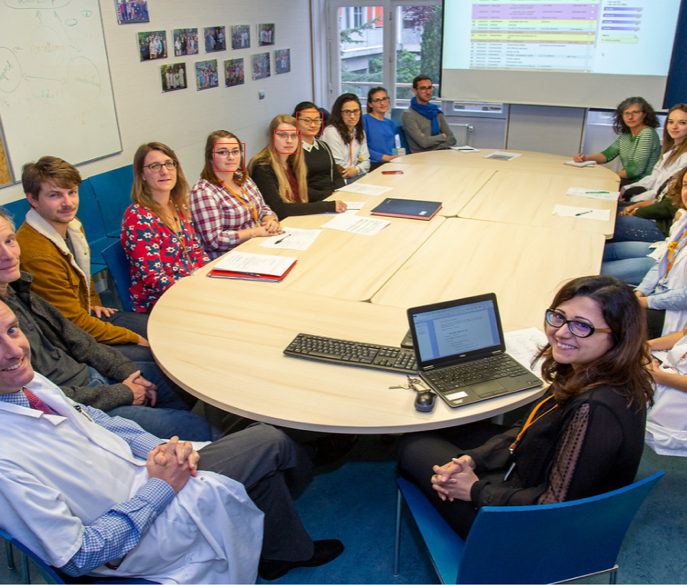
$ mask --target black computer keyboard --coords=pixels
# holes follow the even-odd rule
[[[429,371],[422,374],[440,390],[447,391],[500,378],[513,377],[528,374],[528,370],[508,355],[502,354],[463,364],[451,366],[434,371]]]
[[[401,373],[417,373],[417,368],[414,351],[397,347],[369,344],[299,333],[284,351],[286,355],[325,362],[383,370]]]

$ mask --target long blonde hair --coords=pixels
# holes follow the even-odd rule
[[[148,185],[143,179],[144,160],[150,151],[160,151],[177,163],[176,172],[177,178],[176,183],[170,194],[170,198],[177,210],[182,220],[186,221],[191,218],[189,207],[189,187],[182,170],[178,158],[172,149],[160,142],[151,142],[140,146],[136,152],[133,165],[134,180],[131,197],[134,202],[148,209],[160,218],[163,223],[172,229],[174,228],[162,206],[156,202],[153,198]]]
[[[291,116],[284,114],[276,116],[271,122],[268,131],[268,142],[264,149],[252,158],[248,167],[250,175],[256,165],[270,165],[275,173],[278,181],[279,195],[284,202],[290,203],[295,201],[286,172],[276,152],[275,154],[274,137],[275,131],[281,123],[292,125],[297,130],[297,120]],[[297,181],[301,202],[308,202],[307,177],[307,170],[303,154],[303,146],[299,134],[299,143],[297,152],[289,155],[287,161]]]
[[[668,132],[668,119],[670,118],[670,114],[677,110],[679,110],[687,114],[687,104],[675,104],[669,111],[664,128],[661,158],[663,158],[669,151],[674,150],[664,162],[664,166],[667,166],[676,160],[687,151],[687,139],[683,140],[677,149],[673,150],[675,146],[675,142]]]

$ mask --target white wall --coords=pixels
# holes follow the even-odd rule
[[[265,146],[268,123],[277,114],[290,113],[298,102],[313,99],[309,0],[148,0],[150,23],[117,25],[114,0],[100,0],[100,4],[123,150],[121,154],[78,166],[83,178],[130,164],[139,145],[151,141],[160,141],[172,147],[179,157],[189,183],[195,184],[203,164],[203,152],[207,134],[218,129],[230,130],[246,143],[249,158]],[[136,32],[167,30],[168,58],[139,63]],[[189,89],[162,94],[159,66],[186,61]],[[173,28],[199,28],[199,56],[173,57]],[[220,87],[201,91],[195,90],[194,62],[217,58]],[[202,26],[226,26],[228,50],[205,55],[202,39]],[[244,57],[246,85],[224,88],[223,60]],[[271,77],[253,82],[250,55],[269,50],[271,57]],[[251,45],[249,49],[231,50],[230,26],[239,24],[251,24]],[[256,28],[257,23],[275,23],[275,46],[258,47]],[[291,49],[291,73],[275,75],[274,49]],[[0,189],[0,204],[16,200],[24,196],[20,184]],[[258,90],[265,90],[265,100],[258,100]]]

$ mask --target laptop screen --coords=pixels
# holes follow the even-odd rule
[[[419,309],[410,310],[420,361],[424,363],[450,357],[462,358],[469,353],[485,350],[494,351],[500,349],[501,343],[499,319],[495,305],[495,299],[481,296],[470,299],[463,299],[468,303],[462,304],[460,300],[453,303],[443,303],[434,310],[431,306],[423,307],[427,311],[415,312]]]

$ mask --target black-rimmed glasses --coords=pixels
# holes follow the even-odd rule
[[[545,318],[547,323],[551,326],[557,329],[567,324],[570,332],[576,337],[585,338],[589,337],[596,332],[606,333],[610,333],[613,331],[609,328],[596,328],[592,325],[583,321],[573,320],[567,320],[564,315],[552,309],[546,310]]]

